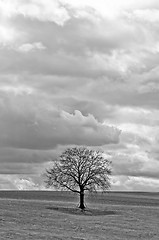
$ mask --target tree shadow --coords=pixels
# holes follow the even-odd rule
[[[82,210],[78,208],[64,207],[51,206],[50,208],[50,206],[46,208],[49,210],[58,211],[58,212],[74,215],[79,215],[94,216],[111,215],[116,215],[118,214],[117,211],[114,211],[106,209],[101,209],[87,208],[83,210]]]

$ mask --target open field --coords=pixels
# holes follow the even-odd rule
[[[67,192],[35,191],[36,192],[24,191],[0,191],[0,240],[8,240],[12,239],[17,240],[68,240],[82,240],[86,239],[95,240],[115,240],[120,239],[125,240],[129,239],[134,240],[142,239],[147,240],[153,239],[158,240],[159,238],[159,193],[127,193],[113,192],[95,195],[86,197],[87,210],[85,213],[81,213],[77,208],[78,202],[78,198],[75,194]]]

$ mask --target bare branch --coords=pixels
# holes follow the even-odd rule
[[[64,188],[69,190],[80,194],[87,190],[89,191],[104,190],[108,189],[110,186],[110,181],[109,177],[111,174],[111,170],[110,166],[111,162],[107,159],[105,159],[102,153],[98,151],[88,149],[84,147],[80,148],[75,147],[73,148],[69,148],[64,151],[61,155],[58,160],[54,162],[52,168],[46,170],[46,183],[48,187],[52,186],[56,188],[62,189]]]

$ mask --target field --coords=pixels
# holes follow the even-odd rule
[[[142,240],[159,239],[159,193],[111,192],[102,194],[90,195],[86,195],[86,204],[87,208],[85,212],[81,212],[78,208],[78,198],[75,194],[67,192],[35,191],[0,191],[0,240],[8,240],[12,239],[17,240],[86,240],[136,240],[140,239]]]

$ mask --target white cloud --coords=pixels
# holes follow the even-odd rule
[[[130,13],[130,18],[133,17],[134,19],[134,20],[147,22],[150,23],[156,23],[156,25],[159,21],[159,9],[138,9],[134,11],[133,10],[132,16]]]
[[[37,177],[33,175],[28,177],[26,176],[22,176],[24,177],[17,175],[19,174],[0,174],[0,190],[44,190],[46,189],[43,182],[41,180],[37,181],[36,178]]]
[[[26,43],[20,46],[20,48],[19,46],[17,50],[23,53],[23,52],[26,53],[27,53],[33,50],[43,50],[47,48],[40,42],[36,42],[34,43],[30,44],[32,43]]]
[[[22,178],[18,178],[14,180],[14,183],[15,187],[19,190],[39,190],[39,186],[33,182],[31,178],[24,179]]]
[[[114,176],[112,179],[112,190],[117,190],[122,191],[120,190],[127,191],[136,191],[157,192],[159,191],[159,180],[157,179],[141,177],[137,177],[121,176]]]
[[[80,8],[91,7],[95,9],[106,18],[114,19],[126,11],[131,11],[135,9],[152,8],[150,7],[157,6],[155,7],[159,6],[158,1],[156,0],[139,0],[141,1],[135,0],[128,0],[130,1],[124,0],[111,0],[113,1],[105,0],[98,0],[100,1],[88,0],[79,1],[69,0],[62,0],[61,2],[67,3],[69,5],[73,6],[78,9]]]
[[[22,95],[27,94],[27,95],[32,94],[34,90],[31,88],[27,86],[21,85],[15,86],[7,85],[4,85],[0,86],[0,91],[7,93],[10,93],[16,95],[14,96],[18,95]]]
[[[60,25],[62,25],[70,18],[65,8],[61,6],[57,0],[51,1],[53,0],[41,0],[37,1],[37,0],[24,1],[18,0],[14,0],[14,2],[10,0],[3,1],[1,0],[0,3],[0,12],[2,12],[4,18],[9,18],[13,17],[17,15],[22,15],[29,18],[33,19],[37,19],[40,21],[51,21],[56,23]]]
[[[0,46],[3,45],[1,46],[5,46],[11,43],[17,39],[18,37],[18,35],[14,28],[8,25],[4,24],[0,24]]]

